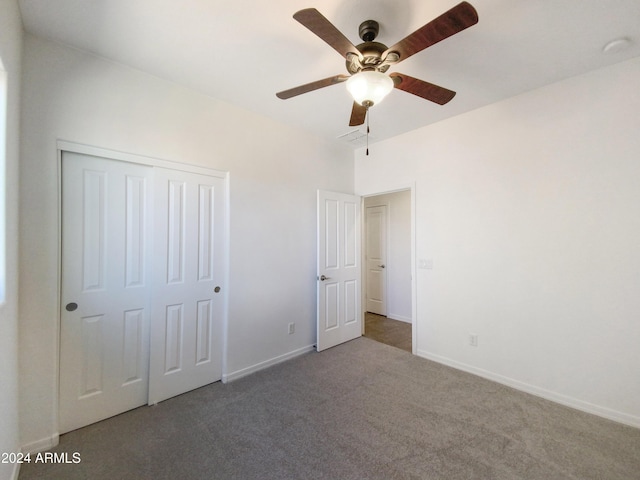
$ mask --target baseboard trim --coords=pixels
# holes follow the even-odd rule
[[[59,441],[59,436],[57,433],[49,437],[45,438],[25,445],[23,445],[21,449],[23,453],[36,453],[48,450],[58,445]]]
[[[278,364],[296,357],[313,351],[315,347],[314,345],[310,345],[276,357],[242,369],[231,373],[223,374],[222,378],[222,382],[225,383],[240,379],[241,378],[274,365]]]
[[[621,412],[594,404],[562,394],[519,381],[511,378],[466,364],[435,354],[423,350],[419,350],[415,353],[421,357],[478,376],[510,387],[587,413],[592,414],[630,426],[640,428],[640,417]]]

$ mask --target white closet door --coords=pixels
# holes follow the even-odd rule
[[[85,155],[63,152],[62,168],[62,259],[60,357],[60,433],[66,432],[145,404],[148,392],[150,253],[149,245],[151,168],[144,166]]]
[[[226,209],[225,181],[221,178],[179,171],[156,168],[154,173],[154,277],[151,328],[150,384],[148,403],[152,404],[221,379],[222,371],[224,296],[224,232]]]

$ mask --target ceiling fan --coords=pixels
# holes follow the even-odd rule
[[[359,26],[359,36],[364,42],[355,46],[327,19],[316,8],[309,8],[298,11],[292,17],[327,43],[345,58],[348,75],[337,75],[276,93],[278,98],[285,99],[332,85],[344,82],[354,99],[349,126],[357,126],[363,124],[369,107],[380,102],[394,87],[444,106],[456,93],[443,87],[397,72],[386,74],[390,67],[431,46],[477,23],[478,17],[475,7],[464,1],[457,5],[390,47],[374,41],[379,31],[379,23],[373,20],[367,20]]]

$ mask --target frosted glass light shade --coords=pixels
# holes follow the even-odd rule
[[[346,83],[346,87],[349,92],[357,103],[364,106],[371,106],[378,103],[393,89],[394,85],[393,81],[388,75],[375,71],[362,71],[351,76]]]

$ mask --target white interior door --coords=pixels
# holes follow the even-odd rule
[[[361,287],[361,255],[360,250],[361,242],[360,197],[352,195],[322,191],[318,191],[318,231],[317,272],[318,277],[317,350],[320,351],[361,336],[362,330]]]
[[[387,209],[386,205],[366,207],[366,250],[365,254],[366,260],[366,311],[387,316],[386,296],[387,297],[387,221]]]
[[[219,380],[222,375],[222,363],[224,296],[222,292],[225,268],[224,233],[226,206],[225,179],[180,171],[157,168],[155,172],[155,189],[154,264],[157,269],[154,275],[151,333],[149,404],[153,404],[168,398]]]
[[[60,357],[60,389],[59,430],[63,433],[145,404],[147,399],[148,381],[150,252],[148,235],[150,218],[149,188],[152,168],[144,166],[72,153],[64,152],[62,163],[62,257]]]

